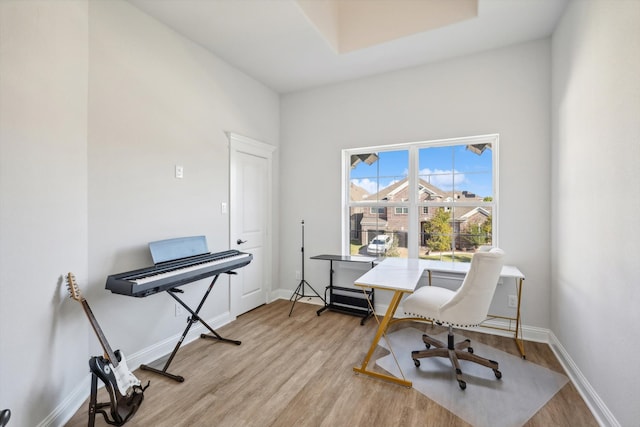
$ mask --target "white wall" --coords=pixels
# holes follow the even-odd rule
[[[278,144],[279,120],[278,95],[174,32],[126,2],[115,1],[94,1],[89,8],[89,226],[89,269],[96,316],[110,317],[103,327],[107,335],[128,355],[167,338],[167,333],[181,334],[186,324],[186,316],[174,317],[174,300],[164,293],[140,299],[105,293],[105,278],[110,274],[152,265],[147,243],[155,240],[201,234],[206,235],[210,251],[216,252],[229,248],[229,216],[221,213],[220,202],[229,202],[229,160],[227,131],[233,131],[274,145]],[[200,315],[207,319],[229,315],[228,275],[220,277]],[[183,298],[191,305],[197,305],[210,279],[184,287]],[[176,163],[184,166],[184,179],[176,179],[173,174]]]
[[[281,286],[292,292],[296,285],[295,271],[300,269],[300,219],[306,219],[305,253],[309,256],[325,253],[340,253],[341,207],[341,149],[405,142],[496,133],[500,133],[500,244],[507,252],[507,263],[517,265],[526,275],[522,310],[525,324],[549,328],[549,243],[550,89],[550,41],[542,40],[443,62],[283,96],[281,107],[282,122],[281,189],[287,208],[281,210]],[[306,261],[306,278],[315,289],[322,290],[328,281],[328,266],[323,261]],[[390,298],[381,294],[375,297],[379,304]]]
[[[74,1],[44,2],[1,1],[0,6],[0,142],[0,409],[10,408],[13,413],[10,426],[33,426],[46,417],[87,375],[88,325],[80,305],[68,299],[66,288],[61,280],[62,274],[72,270],[84,285],[87,279],[87,161],[86,137],[87,129],[87,76],[88,56],[86,3]]]
[[[146,242],[180,235],[206,234],[211,252],[228,248],[228,216],[220,214],[220,202],[228,202],[228,151],[225,130],[239,133],[277,146],[279,138],[279,95],[153,20],[125,1],[0,1],[0,5],[0,317],[0,408],[12,409],[11,426],[59,425],[89,393],[88,358],[102,353],[80,306],[68,299],[59,277],[68,270],[76,273],[81,287],[112,346],[143,359],[142,351],[180,333],[186,324],[184,318],[174,318],[172,301],[165,293],[141,299],[113,295],[104,289],[107,275],[151,264]],[[228,280],[226,276],[217,285],[202,313],[206,319],[228,319]],[[199,300],[204,283],[184,287],[186,301]],[[173,177],[175,163],[183,165],[185,178],[179,181]]]
[[[637,425],[639,420],[640,368],[636,362],[639,351],[640,299],[640,229],[637,218],[640,207],[640,175],[637,170],[640,159],[640,13],[640,2],[633,0],[611,1],[574,1],[569,5],[553,37],[552,49],[553,77],[552,111],[553,115],[552,224],[552,292],[551,329],[586,379],[622,426]],[[604,413],[606,424],[615,424],[614,420]]]

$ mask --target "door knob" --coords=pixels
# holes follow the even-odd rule
[[[246,241],[246,240],[237,239],[237,242],[235,242],[239,245],[247,242]]]

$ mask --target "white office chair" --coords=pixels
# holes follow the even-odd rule
[[[462,372],[459,365],[458,359],[467,360],[491,368],[498,379],[502,377],[498,363],[475,355],[468,339],[459,343],[454,343],[453,327],[467,327],[476,326],[486,319],[503,264],[504,252],[498,248],[483,247],[473,255],[469,271],[459,289],[455,291],[435,286],[424,286],[418,289],[404,301],[403,306],[406,315],[422,318],[440,324],[445,324],[449,327],[447,344],[423,334],[422,340],[428,349],[413,351],[411,355],[416,367],[420,366],[419,358],[434,357],[448,357],[455,368],[457,380],[461,389],[466,389],[466,383],[462,378]]]

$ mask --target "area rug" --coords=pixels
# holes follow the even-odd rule
[[[425,395],[475,427],[520,427],[551,399],[569,380],[566,376],[478,342],[471,341],[474,353],[480,356],[498,361],[503,378],[498,380],[491,369],[464,360],[460,361],[463,377],[467,384],[466,390],[460,390],[452,367],[448,358],[428,358],[420,359],[421,365],[418,369],[411,358],[411,351],[425,348],[421,338],[424,331],[409,327],[395,331],[387,335],[405,378],[413,382],[413,388]],[[377,365],[395,377],[402,377],[392,353],[375,361]],[[434,336],[441,341],[447,342],[447,332]],[[465,339],[463,335],[455,335],[455,343]],[[388,344],[381,338],[380,345],[388,350]]]

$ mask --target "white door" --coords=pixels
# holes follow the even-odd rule
[[[236,134],[229,134],[230,144],[230,248],[253,254],[253,259],[250,264],[235,271],[239,274],[230,277],[230,310],[232,316],[237,316],[261,305],[267,303],[267,296],[271,286],[271,256],[269,248],[271,248],[271,202],[272,176],[271,169],[274,147]]]

